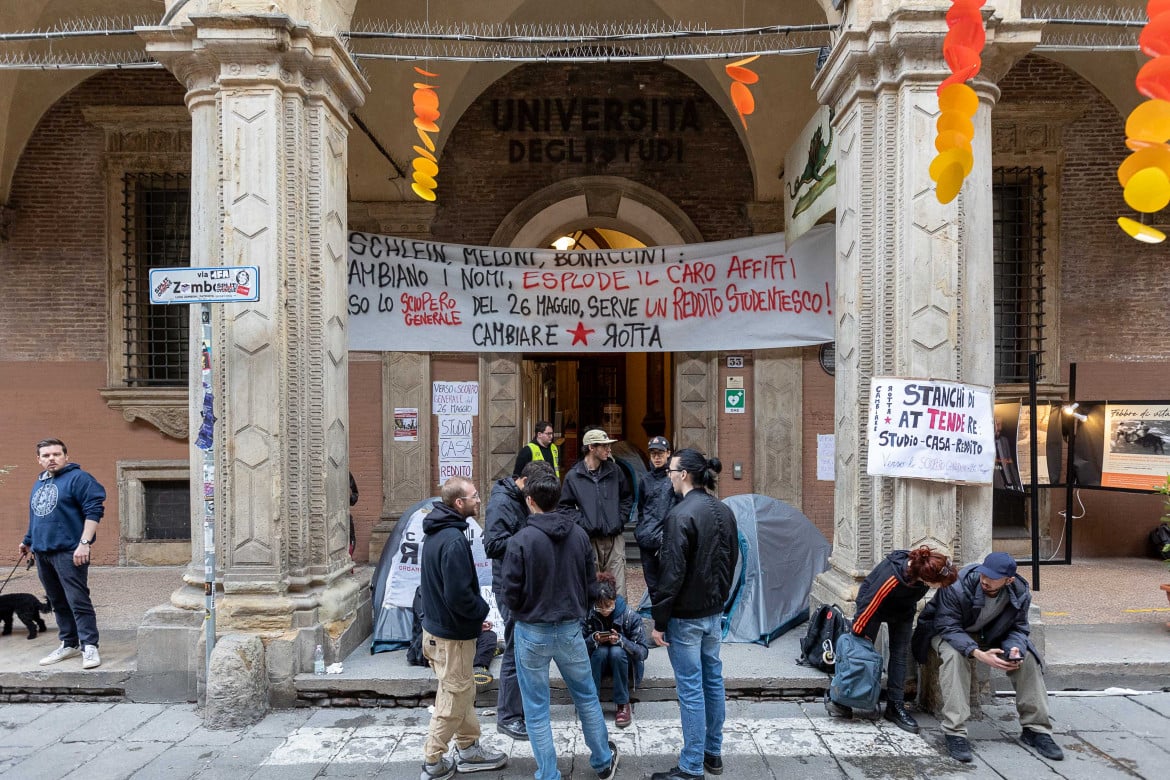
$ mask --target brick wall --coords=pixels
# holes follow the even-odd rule
[[[808,347],[803,352],[803,437],[802,460],[803,492],[803,512],[831,542],[834,534],[834,482],[817,480],[817,434],[833,434],[835,401],[834,394],[834,378],[826,373],[819,364],[819,347]]]

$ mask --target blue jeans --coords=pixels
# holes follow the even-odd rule
[[[516,666],[528,734],[537,765],[536,780],[560,780],[561,776],[558,770],[550,720],[549,663],[555,661],[575,705],[590,752],[590,765],[598,773],[608,768],[614,756],[608,745],[608,733],[592,677],[587,650],[579,621],[566,621],[558,623],[528,623],[516,621],[514,631]]]
[[[668,655],[674,672],[680,709],[683,743],[678,765],[684,772],[703,776],[703,754],[721,755],[723,726],[725,718],[725,692],[722,674],[722,663],[719,655],[721,636],[721,614],[716,614],[708,617],[693,619],[670,618],[666,634]]]
[[[100,644],[95,611],[93,607],[87,582],[89,563],[77,567],[73,561],[73,550],[36,552],[35,557],[39,576],[48,598],[52,604],[57,622],[59,639],[68,647]]]
[[[613,679],[613,700],[615,704],[622,705],[629,703],[629,657],[625,649],[620,645],[599,645],[590,656],[593,678],[599,698],[602,678],[606,670],[611,670]]]

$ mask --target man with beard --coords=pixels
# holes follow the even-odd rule
[[[1005,672],[1015,689],[1017,710],[1022,728],[1021,741],[1049,760],[1063,760],[1063,752],[1053,739],[1040,654],[1029,638],[1028,612],[1031,600],[1028,584],[1016,574],[1016,561],[1008,553],[992,552],[981,564],[965,566],[954,584],[939,590],[921,614],[912,642],[916,659],[925,664],[929,648],[939,655],[941,663],[939,684],[943,701],[939,717],[950,757],[964,763],[973,761],[965,725],[970,713],[971,662],[977,661]]]

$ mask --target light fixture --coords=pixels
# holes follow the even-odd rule
[[[566,251],[576,244],[576,240],[571,236],[566,235],[559,238],[552,242],[553,247],[559,251]]]
[[[1065,415],[1073,417],[1082,422],[1087,421],[1088,417],[1086,414],[1076,411],[1079,407],[1079,402],[1073,402],[1073,403],[1063,406],[1062,410]]]

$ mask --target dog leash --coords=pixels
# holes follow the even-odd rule
[[[20,565],[26,555],[26,553],[22,551],[16,565],[5,580],[3,584],[0,584],[0,592],[1,594],[15,572]],[[30,557],[30,567],[31,569],[32,560]]]

